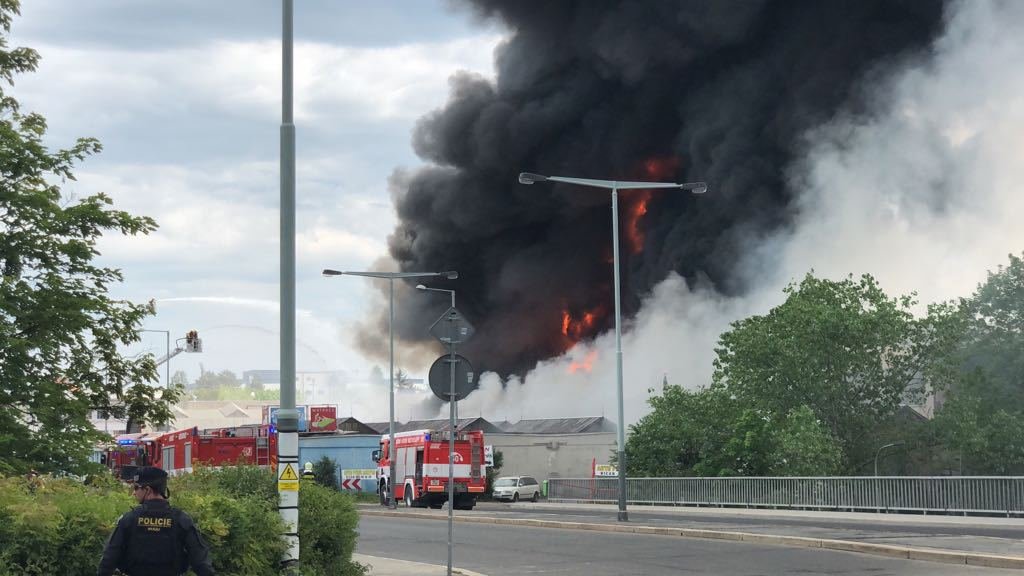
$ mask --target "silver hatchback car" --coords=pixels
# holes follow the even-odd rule
[[[507,500],[513,502],[528,499],[533,502],[538,502],[540,495],[540,486],[538,482],[535,478],[528,476],[508,476],[504,477],[500,477],[494,481],[493,488],[493,498],[497,500]]]

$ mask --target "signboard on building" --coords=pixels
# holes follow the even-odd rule
[[[335,406],[312,406],[308,409],[310,413],[309,426],[309,432],[333,432],[337,431],[337,410]]]
[[[341,489],[346,490],[363,490],[362,481],[373,481],[366,484],[372,489],[375,485],[377,469],[341,469]]]
[[[600,465],[594,464],[594,477],[617,477],[618,475],[617,468],[612,465]]]
[[[265,407],[266,412],[264,422],[269,424],[272,428],[276,429],[277,425],[277,413],[280,407],[274,406]],[[303,432],[307,431],[306,406],[296,406],[299,413],[298,430],[299,432]]]

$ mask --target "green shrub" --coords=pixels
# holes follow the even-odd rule
[[[102,550],[120,515],[136,505],[125,485],[103,474],[78,482],[72,479],[0,477],[0,576],[95,575]],[[216,573],[225,576],[270,576],[279,574],[278,565],[287,545],[280,537],[284,527],[277,511],[276,479],[271,472],[250,465],[219,469],[199,468],[195,473],[170,479],[171,503],[191,515],[209,546]],[[366,573],[360,565],[351,561],[358,519],[351,497],[310,483],[303,484],[300,501],[300,533],[303,576],[358,576]]]
[[[325,455],[313,465],[314,475],[314,481],[319,485],[339,490],[337,471],[337,462]]]
[[[121,484],[116,491],[104,486],[86,486],[70,479],[56,479],[45,477],[30,479],[15,477],[0,479],[0,538],[4,544],[0,553],[0,575],[43,576],[58,574],[72,576],[95,574],[102,549],[120,514],[131,507],[132,499]]]
[[[362,566],[352,561],[351,557],[356,543],[358,518],[354,501],[350,496],[334,489],[321,486],[315,483],[302,483],[300,495],[300,519],[299,523],[300,555],[302,562],[302,572],[304,576],[356,576],[364,573]]]

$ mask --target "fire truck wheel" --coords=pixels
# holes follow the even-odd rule
[[[406,507],[411,508],[415,505],[412,496],[412,492],[411,488],[407,486],[405,490],[404,500],[405,500]]]
[[[385,485],[381,484],[379,487],[379,491],[380,505],[383,506],[388,506],[388,500],[387,491]]]
[[[513,494],[512,498],[512,502],[514,503],[518,502],[519,498],[519,496],[518,492],[517,492]]]

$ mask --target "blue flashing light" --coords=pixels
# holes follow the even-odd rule
[[[431,437],[430,433],[425,433],[424,436],[424,440],[428,442],[429,442]]]
[[[118,440],[118,445],[133,445],[137,443],[136,440],[132,439],[121,439],[123,440]]]
[[[276,427],[274,426],[270,426],[269,429],[269,434],[276,434]]]

